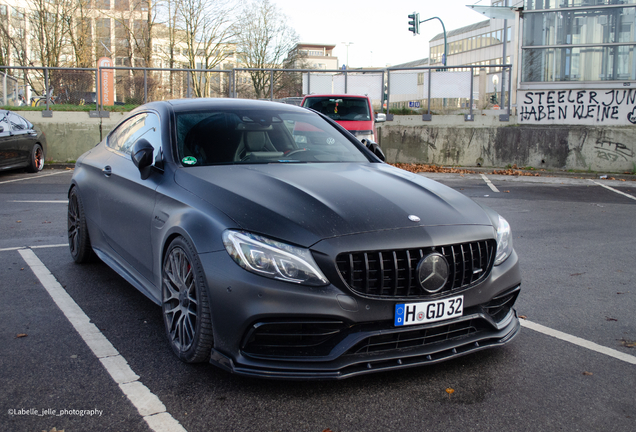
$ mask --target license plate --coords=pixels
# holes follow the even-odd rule
[[[434,301],[414,303],[396,304],[395,309],[395,326],[400,326],[422,324],[444,320],[463,315],[463,295],[449,298]]]

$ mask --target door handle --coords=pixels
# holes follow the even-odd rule
[[[103,174],[107,177],[110,177],[111,173],[112,175],[112,170],[110,166],[105,166],[102,170]]]

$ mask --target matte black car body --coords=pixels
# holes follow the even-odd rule
[[[36,128],[32,123],[15,113],[7,110],[0,110],[0,170],[4,170],[25,168],[30,172],[39,172],[43,167],[47,148],[46,139],[43,133]]]
[[[269,102],[200,99],[149,103],[139,108],[101,143],[78,159],[70,190],[69,231],[72,255],[80,263],[92,249],[102,260],[162,308],[169,311],[165,284],[176,264],[170,261],[176,244],[181,254],[192,254],[188,262],[204,290],[195,297],[209,313],[196,317],[201,332],[192,337],[213,341],[205,354],[191,352],[186,359],[178,343],[175,352],[186,361],[206,360],[233,373],[271,378],[330,379],[437,362],[510,341],[520,328],[513,306],[519,291],[520,279],[517,255],[511,248],[505,261],[494,265],[500,216],[448,187],[383,163],[361,143],[330,119],[302,108]],[[198,167],[201,156],[184,156],[182,113],[211,113],[223,111],[262,113],[273,125],[273,113],[308,116],[347,142],[363,160],[352,162],[289,161],[282,152],[256,151],[252,155],[274,158],[268,163],[215,163]],[[228,232],[268,239],[308,251],[326,280],[308,285],[263,276],[240,266],[229,252]],[[396,305],[444,299],[462,295],[463,313],[448,320],[399,327],[395,325]],[[440,292],[424,292],[415,275],[428,254],[449,262],[450,275]],[[139,138],[117,150],[108,147],[127,131],[138,130]],[[245,115],[240,123],[231,130],[260,129]],[[171,300],[177,308],[188,309],[190,302],[182,296]],[[186,132],[200,142],[209,139],[211,134]],[[295,143],[307,143],[311,138],[295,136],[299,122],[293,128]],[[140,171],[125,149],[132,145],[132,158],[141,166],[152,165]],[[300,152],[292,141],[284,154]]]

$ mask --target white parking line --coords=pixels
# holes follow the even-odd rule
[[[0,182],[0,184],[3,184],[15,182],[29,180],[38,179],[40,178],[67,173],[71,173],[73,172],[72,168],[71,170],[67,170],[53,173],[49,174],[42,174],[36,175],[29,177],[11,180]]]
[[[636,200],[636,197],[632,195],[625,193],[606,185],[591,179],[589,180],[598,185],[614,192],[629,198]]]
[[[636,365],[636,357],[611,348],[606,347],[566,333],[546,327],[540,324],[523,319],[519,319],[520,323],[523,327],[526,327],[546,335],[554,337],[561,340],[569,342],[581,347],[609,356],[628,363]]]
[[[38,249],[45,248],[64,247],[68,247],[68,243],[63,244],[47,245],[29,246],[13,247],[0,249],[0,252],[9,251],[15,251],[23,249]]]
[[[480,174],[482,178],[492,191],[499,193],[500,192],[497,188],[484,174]]]
[[[135,374],[126,361],[108,340],[90,320],[90,319],[64,289],[31,249],[20,249],[18,251],[57,305],[99,360],[113,379],[135,407],[152,430],[159,432],[167,431],[172,432],[186,432],[182,425],[167,412],[165,406],[158,397],[139,381],[139,376]]]
[[[21,203],[55,203],[68,204],[68,200],[9,200],[6,202]]]

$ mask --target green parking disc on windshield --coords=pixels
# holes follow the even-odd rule
[[[182,163],[185,165],[193,165],[197,163],[197,159],[195,157],[191,156],[187,156],[182,159]]]

